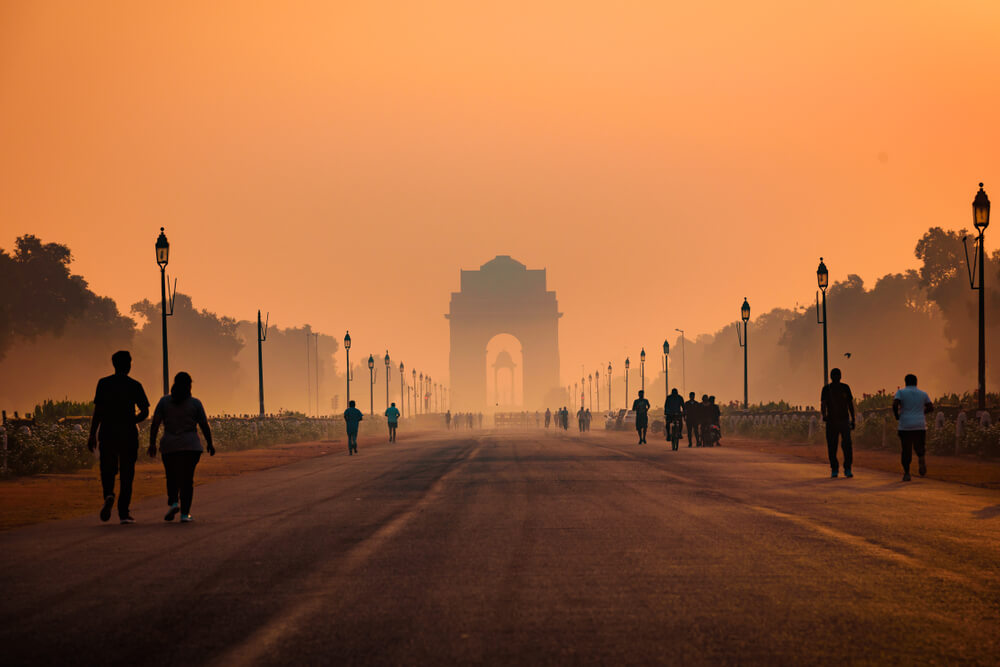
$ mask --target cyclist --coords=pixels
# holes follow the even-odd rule
[[[684,401],[675,387],[666,398],[664,407],[665,425],[665,434],[667,439],[671,441],[672,446],[672,450],[677,450],[682,426],[682,414]]]

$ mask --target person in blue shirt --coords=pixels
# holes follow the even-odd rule
[[[673,388],[671,392],[667,397],[664,404],[665,426],[665,435],[667,440],[671,441],[672,445],[672,450],[677,450],[679,446],[679,441],[672,439],[671,427],[676,421],[678,434],[680,434],[682,427],[682,415],[684,407],[684,402],[677,389]]]
[[[396,434],[400,412],[396,407],[394,401],[388,409],[384,413],[386,417],[389,431],[389,442],[396,442]]]
[[[349,403],[349,408],[343,413],[348,439],[349,451],[349,455],[352,455],[358,451],[357,438],[358,436],[359,424],[363,419],[363,413],[355,407],[356,402],[352,399]]]
[[[909,470],[914,449],[918,457],[918,472],[921,477],[926,475],[925,447],[926,441],[926,422],[925,415],[933,411],[933,405],[928,394],[917,387],[917,377],[913,374],[907,374],[904,380],[906,386],[896,392],[893,402],[893,413],[898,421],[898,433],[901,443],[901,461],[904,473],[901,481],[911,481]]]

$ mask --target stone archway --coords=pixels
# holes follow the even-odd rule
[[[548,395],[559,390],[559,376],[558,321],[560,317],[555,292],[546,290],[546,269],[528,270],[526,266],[506,255],[499,255],[476,270],[461,270],[461,291],[452,293],[448,317],[450,324],[450,401],[452,409],[461,411],[485,409],[487,383],[485,357],[488,341],[496,335],[505,333],[516,337],[522,344],[522,368],[524,408],[533,410],[543,408]]]

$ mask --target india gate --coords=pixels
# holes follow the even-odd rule
[[[560,364],[558,344],[558,322],[560,317],[555,292],[546,290],[546,269],[531,269],[506,255],[499,255],[476,270],[461,270],[461,292],[452,292],[448,317],[450,324],[450,365],[451,409],[458,411],[479,411],[487,408],[487,381],[493,377],[493,370],[487,371],[487,344],[498,334],[509,334],[519,341],[522,349],[523,409],[535,410],[560,400]]]

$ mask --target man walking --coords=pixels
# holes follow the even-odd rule
[[[148,417],[150,404],[140,383],[129,376],[132,361],[129,351],[117,351],[111,358],[115,373],[99,380],[96,390],[88,446],[91,452],[100,447],[100,471],[104,504],[100,512],[101,521],[109,521],[115,500],[114,489],[116,475],[120,473],[120,490],[118,500],[118,511],[121,525],[136,523],[129,511],[139,443],[137,425]]]
[[[912,480],[909,471],[914,449],[918,457],[918,473],[922,478],[926,475],[925,449],[926,439],[926,415],[933,411],[933,405],[928,394],[917,387],[917,377],[913,374],[907,374],[904,380],[906,386],[896,392],[892,405],[893,413],[898,422],[898,433],[901,443],[901,461],[904,473],[902,478],[903,482]]]
[[[578,431],[581,433],[585,431],[585,411],[583,407],[580,407],[577,413],[578,427]]]
[[[389,432],[389,440],[391,443],[396,441],[396,434],[400,412],[396,407],[393,401],[388,409],[385,411]]]
[[[693,442],[699,447],[702,445],[700,427],[700,405],[696,399],[696,395],[693,391],[689,393],[689,400],[683,404],[683,417],[687,427],[687,438],[689,443],[688,447],[692,447]]]
[[[550,428],[551,417],[552,419],[552,414],[549,408],[547,408],[544,415],[544,424],[546,429]]]
[[[832,479],[839,476],[839,464],[837,456],[838,438],[843,449],[845,477],[853,477],[852,470],[853,454],[851,436],[851,432],[855,427],[855,409],[853,396],[850,387],[841,381],[841,372],[839,368],[835,368],[830,371],[830,383],[823,388],[821,394],[821,412],[823,420],[826,424],[826,437]]]
[[[644,396],[644,390],[638,391],[638,397],[633,403],[632,410],[634,411],[636,420],[635,424],[639,437],[639,444],[646,444],[646,435],[648,424],[648,412],[650,408],[650,403]]]
[[[449,409],[445,414],[445,417],[446,429],[450,430],[451,420],[452,420],[452,416]]]
[[[363,413],[355,407],[356,401],[350,400],[348,409],[343,414],[348,438],[349,454],[352,455],[358,451],[358,447],[357,440],[359,428],[359,424],[363,419]]]

